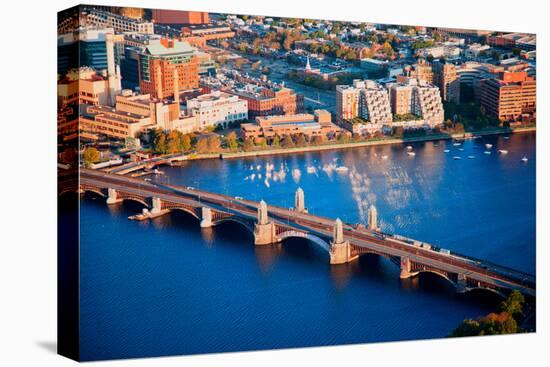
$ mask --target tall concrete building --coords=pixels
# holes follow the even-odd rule
[[[536,117],[536,81],[534,77],[529,77],[525,71],[517,72],[502,72],[498,74],[498,77],[486,79],[481,82],[481,104],[489,115],[497,118],[502,121],[514,121],[526,119],[532,119]]]
[[[123,39],[123,35],[115,35],[113,28],[102,28],[102,29],[82,27],[72,32],[65,33],[58,36],[58,73],[62,78],[69,70],[83,66],[91,67],[99,72],[108,69],[108,59],[109,53],[113,58],[114,65],[119,65],[121,60],[121,56],[124,50]],[[109,43],[107,42],[109,37]]]
[[[433,78],[434,84],[439,88],[442,100],[447,102],[460,103],[460,81],[455,64],[443,63],[439,61],[433,62]]]
[[[163,38],[159,40],[151,40],[139,54],[139,83],[142,93],[148,93],[155,98],[162,99],[174,96],[174,83],[177,83],[179,92],[199,88],[199,63],[195,53],[196,49],[190,46],[187,42]],[[174,69],[177,69],[178,81],[174,80]]]

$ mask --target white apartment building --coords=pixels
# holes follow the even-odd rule
[[[370,123],[381,127],[384,125],[391,124],[392,118],[390,103],[388,93],[382,86],[371,81],[367,81],[364,89],[360,90],[360,105],[359,116]]]
[[[430,55],[436,58],[446,57],[447,58],[455,58],[460,56],[461,48],[454,46],[447,46],[441,45],[443,46],[435,46],[419,50],[419,54],[423,57],[427,57]]]
[[[384,125],[390,125],[392,121],[391,108],[388,93],[383,87],[373,81],[367,80],[363,81],[359,80],[355,80],[351,86],[345,85],[340,85],[336,87],[337,112],[337,120],[341,126],[355,133],[371,132],[381,130]]]
[[[242,100],[237,96],[218,91],[203,95],[187,101],[187,113],[193,116],[198,116],[198,123],[201,130],[211,126],[218,127],[227,128],[231,123],[248,119],[248,104],[246,100]]]
[[[443,123],[444,119],[444,112],[440,92],[438,87],[431,85],[424,86],[417,86],[416,89],[418,97],[419,112],[423,119],[425,124],[432,128]]]
[[[492,48],[488,45],[482,45],[478,43],[473,43],[475,44],[469,45],[465,50],[464,48],[463,54],[464,58],[468,60],[478,60],[482,54],[482,53],[486,53]]]
[[[431,84],[411,78],[402,78],[401,82],[389,84],[386,86],[389,92],[392,109],[394,116],[392,126],[402,126],[406,128],[416,128],[427,127],[432,128],[443,123],[444,117],[444,113],[439,88]]]

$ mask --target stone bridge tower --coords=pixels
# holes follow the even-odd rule
[[[276,236],[275,227],[274,223],[269,220],[268,211],[266,202],[262,200],[258,207],[257,222],[254,229],[254,235],[255,245],[264,245],[271,244],[276,242]]]
[[[378,231],[381,229],[378,227],[377,220],[377,210],[375,206],[371,205],[368,210],[368,229],[372,230],[373,231]]]
[[[299,187],[296,192],[295,195],[295,211],[301,213],[307,213],[307,210],[305,206],[305,200],[304,193],[303,189]]]
[[[343,228],[343,224],[341,220],[337,218],[334,224],[333,233],[333,239],[330,244],[330,264],[341,264],[349,262],[355,259],[357,256],[352,256],[350,243],[344,239]]]

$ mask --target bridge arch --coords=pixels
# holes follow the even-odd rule
[[[180,211],[189,214],[195,218],[199,220],[201,219],[198,214],[194,211],[188,208],[182,207],[173,207],[168,209],[171,211]]]
[[[483,291],[490,292],[499,296],[504,299],[506,299],[506,295],[502,292],[496,289],[488,287],[480,286],[476,286],[478,287],[467,287],[465,288],[465,292],[479,291]]]
[[[246,221],[234,216],[227,216],[229,217],[225,217],[218,219],[212,221],[212,226],[216,226],[227,222],[232,222],[240,224],[240,225],[246,229],[253,235],[254,235],[254,228],[251,224]]]
[[[58,192],[58,197],[60,197],[67,194],[78,194],[78,192],[74,189],[66,188],[68,189],[63,189],[59,191]]]
[[[107,197],[107,194],[104,193],[103,190],[94,188],[83,187],[82,190],[84,192],[89,192],[94,193],[98,195],[103,197]]]
[[[328,252],[330,252],[330,244],[324,240],[317,236],[311,234],[293,230],[289,230],[278,235],[277,237],[278,241],[282,242],[286,239],[291,238],[304,238],[308,240]]]
[[[391,255],[389,255],[377,252],[373,250],[366,250],[362,249],[361,251],[355,251],[356,254],[360,257],[366,255],[374,255],[379,257],[384,258],[391,261],[397,265],[398,266],[400,265],[398,257],[396,261],[393,260]]]
[[[132,197],[126,197],[122,195],[119,197],[121,201],[133,201],[143,205],[144,207],[149,208],[150,208],[150,205],[144,200]]]
[[[446,274],[442,272],[436,270],[430,269],[421,269],[413,272],[414,276],[420,275],[422,273],[430,273],[435,274],[442,278],[446,280],[456,288],[458,286],[457,282],[456,282],[452,279]]]

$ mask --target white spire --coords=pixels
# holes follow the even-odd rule
[[[311,71],[311,68],[309,56],[308,54],[307,59],[305,70],[307,71]]]

